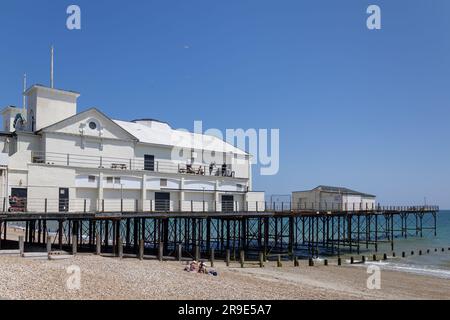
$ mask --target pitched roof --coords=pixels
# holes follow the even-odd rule
[[[118,125],[135,137],[141,142],[145,143],[193,149],[214,151],[218,152],[233,153],[243,155],[247,155],[246,152],[218,138],[213,136],[172,129],[169,125],[158,121],[159,125],[152,127],[139,123],[116,120],[112,120]]]
[[[332,193],[337,193],[345,195],[357,195],[367,197],[371,197],[375,198],[376,196],[375,195],[359,192],[348,188],[342,187],[338,187],[321,185],[309,191],[316,191]]]
[[[139,121],[151,121],[156,122],[159,124],[151,127],[140,123],[117,120],[113,120],[96,108],[91,108],[89,109],[41,129],[37,132],[41,132],[52,128],[57,125],[70,120],[91,111],[97,112],[98,114],[119,127],[129,135],[133,137],[138,141],[144,143],[193,149],[214,151],[218,152],[233,153],[241,155],[247,155],[246,152],[216,137],[210,135],[206,135],[188,132],[183,130],[177,130],[173,129],[166,123],[159,121],[148,119]]]
[[[94,112],[96,113],[107,121],[111,123],[113,124],[111,125],[117,126],[115,122],[102,112],[96,108],[91,108],[82,112],[81,112],[57,122],[50,125],[46,127],[40,129],[35,133],[39,133],[41,132],[50,130],[55,127],[66,122],[68,122],[78,117],[80,117],[90,112]],[[125,134],[134,140],[138,140],[138,138],[134,136],[129,132],[120,126],[118,126],[120,130]]]

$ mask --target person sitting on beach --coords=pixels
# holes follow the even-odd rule
[[[195,260],[191,262],[190,267],[190,272],[195,272],[197,269],[198,265],[196,261]]]
[[[202,261],[200,264],[199,268],[198,273],[207,274],[206,264]]]

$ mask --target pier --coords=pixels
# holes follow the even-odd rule
[[[236,261],[240,259],[259,260],[276,260],[280,257],[292,259],[307,259],[320,255],[337,255],[370,251],[377,252],[380,244],[388,244],[393,252],[397,238],[436,236],[438,206],[385,206],[377,205],[370,208],[334,208],[314,207],[292,208],[292,203],[266,203],[262,205],[247,203],[244,207],[252,209],[235,211],[230,205],[227,212],[193,210],[188,212],[167,210],[168,206],[150,205],[150,208],[167,207],[163,210],[142,211],[137,203],[134,210],[126,210],[90,212],[85,209],[71,212],[52,212],[45,210],[38,212],[9,212],[3,209],[0,213],[1,238],[0,249],[16,249],[18,244],[7,240],[7,226],[23,225],[25,251],[32,246],[66,251],[75,253],[86,252],[106,254],[116,256],[150,257],[169,259],[209,259],[220,258]],[[41,199],[47,208],[48,199]],[[204,204],[203,208],[212,207]],[[48,237],[50,230],[53,236]]]

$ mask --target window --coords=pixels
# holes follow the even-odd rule
[[[89,122],[89,127],[91,130],[95,130],[97,129],[97,125],[94,121],[90,121],[92,122]]]
[[[106,179],[108,184],[121,184],[121,177],[107,177]]]
[[[160,186],[163,187],[167,187],[168,185],[168,180],[166,179],[160,179]]]
[[[144,155],[144,170],[149,171],[155,171],[155,156],[153,155]]]
[[[96,177],[91,175],[89,176],[88,177],[88,182],[95,182],[96,181]]]

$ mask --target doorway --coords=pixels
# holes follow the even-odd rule
[[[160,212],[169,212],[170,210],[170,193],[161,192],[157,192],[156,194],[155,192],[155,211]]]
[[[222,212],[234,212],[234,196],[232,195],[222,195],[222,202],[221,200],[222,206]]]
[[[27,210],[27,188],[11,188],[11,195],[9,199],[9,212],[26,212]]]
[[[59,212],[68,212],[69,210],[69,189],[67,188],[60,188],[59,191]]]

